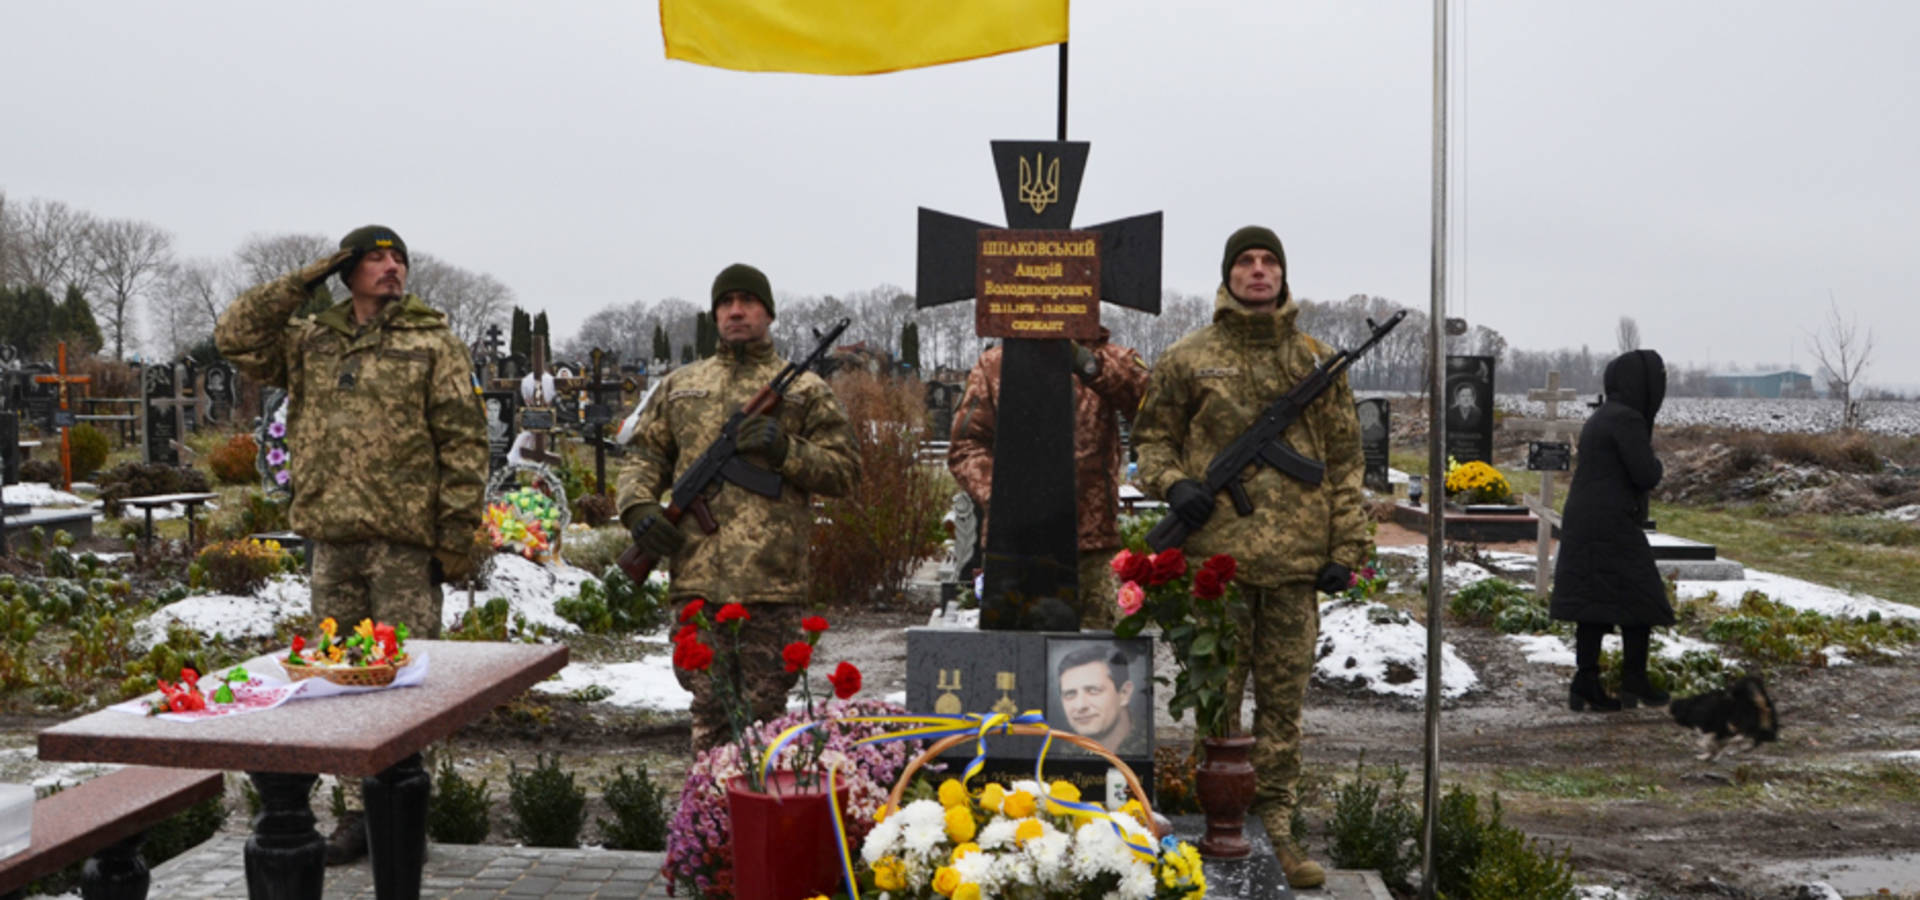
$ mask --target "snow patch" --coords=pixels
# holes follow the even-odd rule
[[[30,482],[22,482],[0,487],[0,495],[6,503],[23,504],[35,507],[85,507],[93,504],[74,494],[58,490],[46,483]]]
[[[1424,697],[1427,630],[1410,617],[1383,605],[1342,600],[1322,604],[1315,676],[1323,681],[1363,689],[1371,693],[1416,698]],[[1441,667],[1442,698],[1457,698],[1478,686],[1477,676],[1448,643],[1443,645]]]
[[[1774,601],[1798,610],[1809,610],[1831,617],[1864,618],[1874,611],[1887,618],[1899,618],[1920,621],[1920,607],[1884,600],[1867,594],[1853,593],[1748,567],[1745,571],[1747,578],[1736,581],[1683,581],[1678,583],[1678,597],[1683,600],[1699,599],[1710,593],[1717,593],[1717,603],[1722,606],[1735,607],[1748,591],[1758,590]]]
[[[1507,635],[1508,640],[1516,645],[1524,655],[1528,662],[1574,669],[1576,661],[1573,649],[1559,636],[1548,634],[1544,635]],[[1654,656],[1677,661],[1690,652],[1704,652],[1718,656],[1721,648],[1713,644],[1679,634],[1656,632],[1653,637],[1651,651]],[[1616,634],[1609,634],[1602,641],[1602,652],[1621,650],[1621,637]]]
[[[604,664],[598,663],[569,663],[555,678],[535,684],[534,689],[543,693],[564,695],[594,685],[603,686],[613,692],[599,702],[618,707],[663,710],[684,710],[690,706],[692,695],[678,684],[670,659],[664,655],[653,655],[637,662]]]
[[[136,624],[134,643],[143,650],[165,641],[169,625],[176,623],[209,636],[217,633],[227,637],[272,637],[277,623],[285,619],[307,616],[311,611],[310,591],[304,576],[282,574],[274,577],[252,597],[219,594],[192,596],[163,607]]]
[[[1886,518],[1913,523],[1920,523],[1920,504],[1912,504],[1883,512],[1881,515]]]
[[[496,554],[486,588],[474,591],[473,604],[480,607],[495,597],[506,599],[513,613],[523,615],[529,626],[542,625],[555,634],[578,633],[578,627],[559,616],[553,609],[556,599],[577,595],[585,581],[599,580],[585,570],[562,563],[543,565],[516,555]],[[443,627],[450,627],[458,623],[467,610],[466,591],[451,591],[443,604]]]

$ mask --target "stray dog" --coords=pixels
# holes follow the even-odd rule
[[[1677,724],[1702,731],[1700,760],[1712,761],[1731,743],[1744,737],[1749,751],[1760,743],[1777,740],[1778,715],[1761,679],[1755,676],[1743,676],[1727,688],[1673,701],[1669,711]]]

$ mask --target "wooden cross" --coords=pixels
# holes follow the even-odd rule
[[[1074,488],[1074,414],[1069,339],[1096,337],[1101,300],[1155,314],[1159,313],[1162,217],[1158,212],[1076,230],[1069,230],[1088,153],[1087,142],[991,142],[1009,228],[1005,229],[923,208],[919,210],[916,306],[922,309],[974,298],[978,335],[1005,338],[996,432],[980,626],[985,629],[1078,630],[1072,607],[1078,596],[1077,492]]]
[[[61,437],[60,452],[62,468],[62,491],[71,491],[72,472],[70,430],[75,420],[69,406],[69,394],[71,385],[90,385],[90,376],[68,374],[67,363],[67,344],[63,341],[57,346],[57,375],[38,375],[33,378],[36,383],[57,385],[60,413],[53,418],[59,428]]]
[[[547,373],[547,348],[545,336],[535,336],[532,351],[532,361],[533,397],[529,400],[523,395],[523,404],[519,412],[521,419],[521,430],[532,433],[533,439],[533,449],[522,455],[542,464],[554,464],[560,462],[562,458],[547,451],[547,437],[554,423],[555,409],[549,404],[545,394],[544,380]]]
[[[1577,439],[1582,423],[1559,418],[1558,405],[1563,402],[1572,402],[1578,399],[1577,391],[1560,388],[1560,372],[1549,371],[1545,388],[1528,390],[1527,399],[1545,403],[1546,413],[1543,419],[1507,419],[1505,427],[1537,432],[1545,436]],[[1536,558],[1536,590],[1543,595],[1548,592],[1551,575],[1548,565],[1548,548],[1553,528],[1559,518],[1553,509],[1556,471],[1544,469],[1541,473],[1541,485],[1539,495],[1526,497],[1527,505],[1539,519]]]

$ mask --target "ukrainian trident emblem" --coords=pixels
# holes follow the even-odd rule
[[[1034,161],[1030,164],[1023,156],[1019,158],[1019,201],[1027,205],[1037,214],[1059,199],[1060,187],[1060,160],[1057,156],[1050,164],[1046,162],[1043,153],[1036,153]]]

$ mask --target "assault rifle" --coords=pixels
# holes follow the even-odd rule
[[[724,423],[719,435],[671,486],[664,514],[668,522],[677,524],[690,513],[706,535],[716,532],[719,527],[707,503],[707,490],[718,480],[728,481],[755,494],[778,499],[783,482],[778,474],[753,465],[737,454],[736,435],[740,423],[749,416],[767,414],[776,408],[794,380],[820,360],[850,324],[850,319],[843,318],[823,335],[817,332],[818,344],[803,360],[789,363]],[[636,584],[643,584],[658,561],[631,545],[619,556],[617,563]]]
[[[1310,485],[1319,485],[1325,477],[1325,463],[1307,458],[1278,439],[1303,413],[1355,361],[1380,341],[1403,320],[1408,313],[1402,309],[1378,326],[1370,319],[1366,320],[1372,335],[1354,350],[1337,350],[1292,388],[1271,403],[1237,439],[1213,458],[1207,468],[1203,483],[1209,494],[1227,491],[1239,516],[1249,515],[1254,508],[1244,488],[1242,474],[1249,465],[1266,465]],[[1146,541],[1157,552],[1183,543],[1193,530],[1171,510],[1147,535]]]

